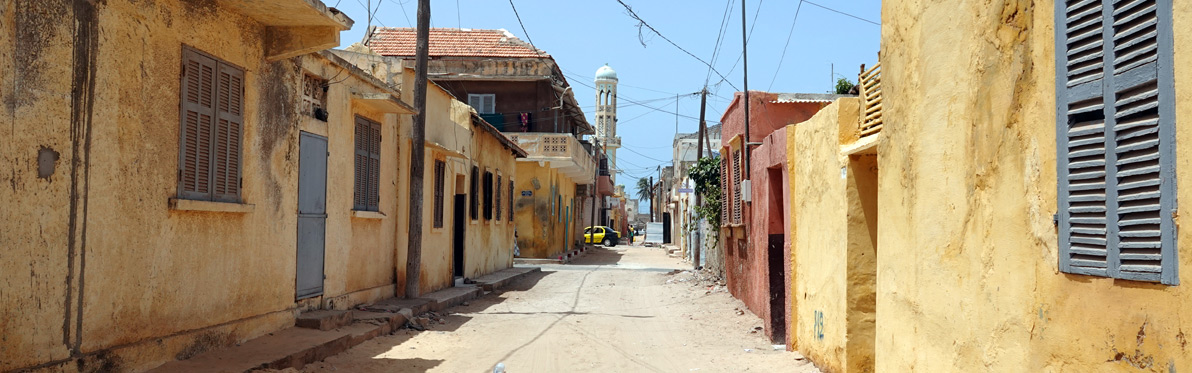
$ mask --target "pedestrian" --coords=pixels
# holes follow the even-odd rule
[[[518,237],[518,234],[516,228],[515,228],[513,245],[514,253],[513,252],[514,257],[520,257],[520,252],[517,241]]]

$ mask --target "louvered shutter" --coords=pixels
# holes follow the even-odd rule
[[[213,156],[212,151],[215,114],[216,76],[218,65],[216,60],[188,49],[183,49],[184,68],[181,101],[181,126],[179,180],[179,194],[181,198],[196,199],[210,199],[212,195],[212,166]]]
[[[354,210],[367,210],[368,194],[367,182],[368,178],[369,148],[368,143],[370,128],[369,124],[362,118],[356,116],[355,123],[355,152],[354,167],[355,171],[354,176]]]
[[[483,203],[484,213],[484,217],[487,221],[493,219],[493,182],[494,182],[492,173],[487,171],[484,173],[483,184],[484,198]]]
[[[379,211],[379,186],[380,182],[379,175],[380,171],[381,133],[380,123],[369,121],[369,151],[367,189],[368,187],[368,195],[367,206],[370,211]]]
[[[508,185],[509,198],[508,203],[508,217],[509,221],[514,221],[514,182],[511,180],[509,180]]]
[[[434,198],[433,223],[435,228],[441,228],[444,226],[445,182],[445,162],[437,159],[434,164],[434,171],[435,185]]]
[[[1175,208],[1174,161],[1174,98],[1171,50],[1171,2],[1151,0],[1073,0],[1057,4],[1057,47],[1058,65],[1064,73],[1057,84],[1059,113],[1058,160],[1059,183],[1060,267],[1066,272],[1177,284],[1173,213]]]
[[[502,211],[502,198],[501,188],[503,184],[502,176],[498,175],[496,178],[496,182],[494,186],[494,192],[493,192],[495,201],[494,202],[495,211],[494,216],[494,220],[501,221]]]
[[[213,176],[214,199],[219,201],[238,202],[240,197],[241,157],[241,135],[243,123],[243,71],[226,64],[220,64],[218,78],[217,110],[213,152],[214,157]]]
[[[471,219],[474,220],[479,220],[479,199],[478,195],[479,191],[479,172],[477,167],[473,165],[471,173],[470,195]]]

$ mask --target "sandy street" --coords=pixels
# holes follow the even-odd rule
[[[665,255],[662,249],[620,245],[613,250],[598,249],[568,265],[544,265],[543,270],[466,305],[447,310],[443,322],[424,332],[402,329],[392,335],[376,338],[341,354],[305,367],[308,372],[491,372],[496,363],[504,363],[507,372],[819,372],[796,352],[776,351],[760,331],[750,333],[762,322],[749,312],[737,315],[744,306],[721,288],[695,282],[691,272],[669,273],[684,264]]]

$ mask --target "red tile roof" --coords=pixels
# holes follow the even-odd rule
[[[459,29],[451,28],[431,28],[429,57],[493,57],[516,58],[550,58],[549,54],[535,48],[504,30]],[[414,56],[416,45],[416,28],[406,28],[377,27],[367,43],[374,52],[384,56]]]

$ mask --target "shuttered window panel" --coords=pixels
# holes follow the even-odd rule
[[[479,220],[479,200],[478,196],[479,190],[479,167],[473,166],[471,171],[470,186],[470,216],[472,220]]]
[[[732,187],[733,191],[732,210],[732,222],[736,224],[742,224],[742,196],[741,185],[742,179],[741,150],[734,150],[732,157]]]
[[[435,228],[441,228],[444,226],[445,182],[445,162],[442,160],[435,160],[434,169],[434,181],[435,179],[433,222]]]
[[[180,198],[239,203],[241,195],[242,140],[244,99],[244,70],[185,46],[182,53],[182,76],[180,98],[180,126],[178,192]]]
[[[379,123],[357,116],[355,120],[354,155],[354,209],[361,211],[379,211],[379,185],[381,138],[381,127]]]
[[[1066,272],[1178,285],[1175,239],[1174,213],[1176,208],[1174,169],[1174,103],[1171,0],[1071,0],[1057,3],[1057,52],[1057,66],[1062,68],[1057,81],[1060,251],[1060,269]]]
[[[508,193],[509,197],[508,202],[508,220],[512,222],[514,219],[514,184],[513,180],[508,180]]]
[[[494,220],[500,221],[502,216],[502,195],[501,188],[503,184],[502,176],[498,175],[496,178],[496,182],[494,186],[494,205],[495,211],[494,216]]]
[[[484,218],[488,221],[493,219],[494,202],[493,180],[493,173],[487,171],[484,173],[483,184],[483,204]]]

